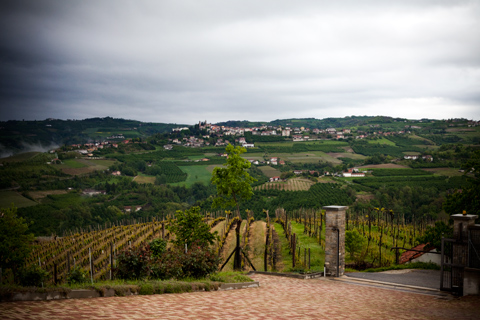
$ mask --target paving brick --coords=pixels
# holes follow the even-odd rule
[[[139,296],[43,301],[0,302],[0,319],[46,319],[51,320],[86,319],[261,319],[375,319],[479,319],[480,296],[471,296],[450,300],[442,300],[432,296],[426,295],[338,282],[322,279],[305,280],[256,274],[251,276],[256,281],[260,281],[260,287],[239,290]]]

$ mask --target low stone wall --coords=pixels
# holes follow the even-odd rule
[[[13,293],[10,297],[1,299],[2,302],[23,301],[34,301],[49,300],[72,299],[97,298],[102,297],[114,297],[116,294],[114,289],[106,289],[104,293],[102,294],[96,290],[92,289],[76,289],[78,290],[64,291],[38,292],[25,292]],[[220,285],[217,290],[230,290],[252,288],[257,288],[260,286],[259,282],[246,282],[244,283],[225,283]],[[138,293],[130,290],[122,291],[122,296],[138,295]]]

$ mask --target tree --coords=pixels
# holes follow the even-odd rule
[[[365,242],[365,240],[363,236],[355,229],[351,230],[353,231],[347,230],[345,233],[345,246],[346,250],[349,254],[351,259],[355,259],[355,254],[360,251],[361,251]]]
[[[234,148],[230,143],[226,148],[227,157],[226,164],[222,167],[217,167],[213,170],[211,181],[217,188],[217,196],[214,200],[212,206],[215,207],[223,207],[236,206],[238,219],[236,229],[236,244],[234,262],[234,270],[241,270],[241,259],[240,254],[241,250],[240,243],[240,232],[241,220],[239,204],[240,200],[247,200],[251,198],[253,192],[251,184],[256,181],[247,171],[251,166],[250,162],[242,158],[241,154],[246,152],[246,148],[238,146]]]
[[[235,206],[237,209],[237,214],[240,215],[239,202],[242,200],[249,200],[253,194],[253,192],[251,184],[257,180],[252,178],[247,171],[251,166],[250,162],[239,156],[247,150],[243,147],[238,146],[234,148],[230,143],[226,148],[227,157],[226,164],[222,167],[216,167],[213,171],[211,181],[217,188],[217,196],[213,202],[213,207],[225,207]]]
[[[12,207],[7,209],[0,209],[0,266],[4,269],[11,269],[15,277],[18,274],[19,270],[23,265],[25,260],[30,253],[32,249],[31,243],[33,242],[35,236],[31,233],[28,233],[28,224],[23,217],[17,217],[17,208],[12,205]]]
[[[449,225],[442,221],[436,221],[434,227],[430,226],[427,226],[424,235],[419,238],[418,241],[423,244],[429,244],[435,248],[439,253],[441,250],[441,241],[442,237],[449,238],[453,237],[453,226]]]
[[[193,208],[183,211],[177,211],[176,216],[176,220],[173,220],[167,227],[171,232],[175,234],[175,240],[171,241],[178,247],[183,247],[186,243],[188,248],[194,242],[200,246],[207,246],[213,243],[216,237],[216,232],[211,234],[209,225],[202,220],[203,218],[199,207],[191,207]]]

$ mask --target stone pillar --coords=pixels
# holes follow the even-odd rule
[[[450,216],[454,219],[454,238],[457,240],[467,241],[468,239],[468,227],[471,226],[475,225],[475,221],[478,217],[478,215],[464,214],[466,215],[460,214],[455,214]]]
[[[345,266],[345,232],[346,210],[349,208],[345,206],[324,206],[323,209],[326,210],[325,219],[326,228],[325,239],[325,271],[327,276],[341,276],[344,274]]]

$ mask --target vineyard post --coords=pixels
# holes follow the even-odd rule
[[[67,252],[67,274],[70,273],[70,252]]]
[[[264,271],[268,271],[268,265],[267,261],[268,259],[268,255],[269,237],[269,226],[267,225],[266,243],[265,244],[264,261]]]
[[[304,264],[306,268],[307,265],[307,248],[304,248]]]
[[[295,263],[296,261],[295,262],[296,255],[295,257],[296,242],[296,238],[295,233],[293,233],[292,238],[293,245],[292,246],[292,268],[295,268]]]
[[[162,220],[162,239],[165,240],[165,224]]]
[[[90,268],[91,282],[93,286],[93,270],[92,265],[91,252],[91,248],[89,248],[89,258],[90,264],[89,262]]]
[[[57,285],[57,266],[56,262],[53,262],[53,279],[54,285]]]
[[[308,269],[310,269],[311,265],[311,251],[309,247],[308,249]]]
[[[113,243],[111,243],[110,250],[110,280],[113,280],[113,270],[112,272],[113,268]]]

